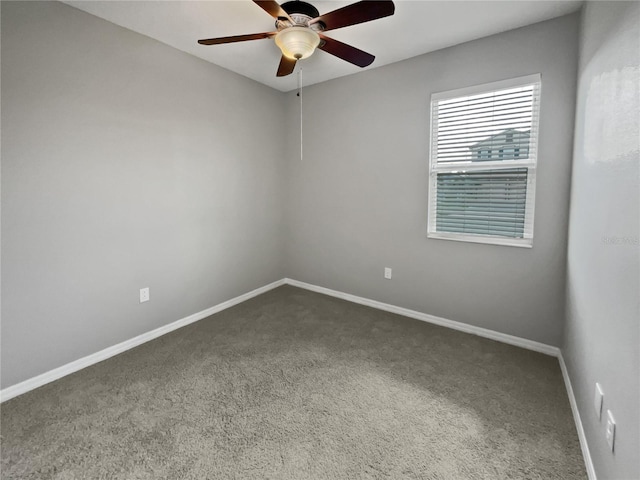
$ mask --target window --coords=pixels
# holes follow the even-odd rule
[[[537,154],[538,126],[541,82],[539,74],[457,90],[433,94],[431,100],[430,186],[428,216],[428,238],[435,238],[528,247],[532,247]]]

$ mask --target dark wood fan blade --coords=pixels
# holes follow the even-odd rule
[[[296,59],[292,59],[283,55],[282,55],[278,69],[277,73],[277,77],[287,76],[293,72],[297,61]]]
[[[242,35],[223,37],[207,39],[198,40],[198,43],[204,45],[211,45],[231,43],[252,40],[264,39],[274,37],[278,32],[265,32],[267,33],[262,33]]]
[[[361,1],[333,11],[317,17],[309,22],[309,25],[320,22],[325,25],[324,31],[331,30],[383,18],[394,14],[395,8],[393,1],[388,0],[382,1]]]
[[[371,64],[374,60],[375,56],[344,43],[321,34],[319,35],[323,41],[318,48],[328,53],[360,67],[365,67]]]
[[[289,15],[285,10],[281,8],[280,4],[273,0],[253,0],[255,4],[256,4],[269,14],[276,19],[281,18],[285,18],[292,22],[293,22]]]

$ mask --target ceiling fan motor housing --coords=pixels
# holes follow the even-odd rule
[[[317,22],[311,25],[308,25],[309,21],[319,16],[319,11],[312,5],[303,1],[296,0],[283,3],[280,7],[287,12],[294,23],[292,25],[288,19],[280,17],[276,21],[276,28],[280,30],[296,25],[308,27],[315,31],[321,31],[325,29],[325,25],[321,22]]]
[[[281,4],[281,8],[285,10],[289,15],[295,14],[297,13],[305,15],[311,18],[315,18],[319,16],[319,11],[312,5],[306,2],[302,1],[294,0],[296,1],[289,1]]]

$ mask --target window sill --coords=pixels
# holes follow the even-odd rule
[[[479,235],[471,235],[447,233],[427,232],[427,238],[465,242],[487,244],[515,247],[528,248],[532,248],[532,238],[519,239],[511,238],[503,238]]]

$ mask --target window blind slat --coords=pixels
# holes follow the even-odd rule
[[[497,134],[503,133],[503,130],[510,129],[518,129],[518,133],[521,137],[528,133],[532,123],[526,116],[521,116],[521,118],[501,117],[494,116],[489,119],[480,119],[476,122],[467,122],[463,124],[447,125],[443,125],[438,132],[439,138],[442,139],[458,135],[467,135],[482,136],[482,134],[487,134],[484,136],[491,136]]]
[[[517,101],[519,102],[514,102],[499,104],[493,104],[477,105],[472,108],[463,108],[453,111],[443,112],[439,109],[439,120],[446,123],[466,117],[470,119],[481,118],[486,118],[488,113],[490,116],[507,115],[511,113],[525,111],[530,111],[534,108],[529,101]]]
[[[452,101],[448,100],[441,100],[438,105],[438,110],[445,112],[455,109],[466,108],[472,108],[479,104],[494,104],[504,102],[508,102],[514,99],[529,99],[533,97],[533,90],[526,90],[526,91],[506,93],[499,93],[497,92],[486,95],[467,97],[463,100]]]
[[[487,123],[496,118],[494,110],[485,115],[480,115],[480,114],[471,116],[466,112],[459,116],[453,117],[441,122],[441,128],[459,128],[468,126],[470,122],[477,123]],[[503,112],[500,116],[501,119],[513,121],[521,119],[526,121],[530,119],[531,109],[511,109],[508,111]]]

